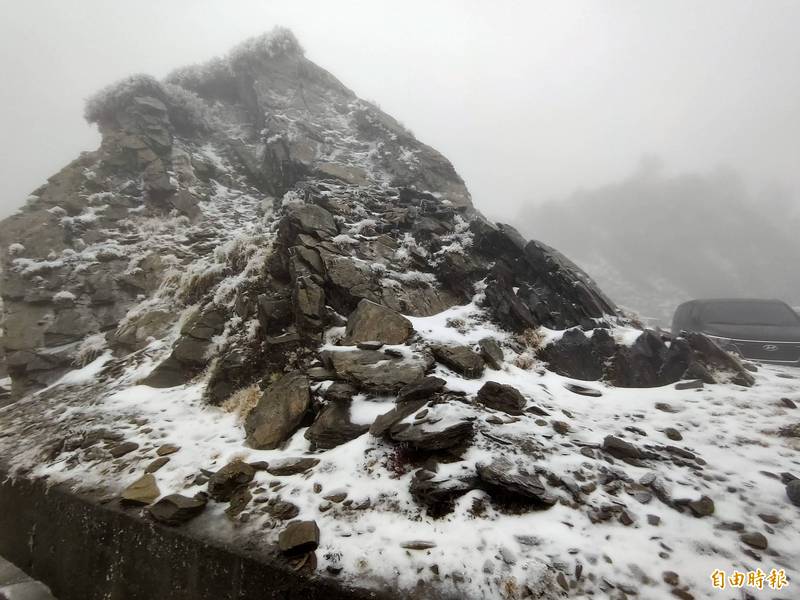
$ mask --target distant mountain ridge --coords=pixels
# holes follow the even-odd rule
[[[589,273],[622,306],[668,325],[676,304],[689,298],[731,296],[776,297],[795,305],[800,304],[800,278],[796,274],[800,256],[800,221],[790,202],[777,196],[756,197],[733,172],[720,170],[712,173],[667,175],[656,169],[644,168],[625,180],[594,189],[578,191],[566,199],[527,209],[520,220],[521,230],[561,249]]]

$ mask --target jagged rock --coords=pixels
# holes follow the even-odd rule
[[[643,458],[643,453],[636,446],[617,437],[609,435],[604,438],[602,448],[607,452],[613,456],[624,460],[627,459],[632,459],[637,460]]]
[[[291,457],[268,463],[267,472],[275,476],[287,476],[305,472],[311,469],[319,463],[319,459],[308,457]]]
[[[270,331],[276,326],[287,322],[290,318],[292,314],[291,294],[287,293],[283,290],[270,290],[268,293],[260,294],[257,298],[259,320],[265,331]]]
[[[109,453],[113,458],[118,458],[138,449],[139,445],[134,442],[124,442],[110,448]]]
[[[683,378],[696,378],[710,384],[717,381],[708,368],[730,373],[733,381],[742,385],[752,385],[753,377],[742,366],[736,358],[721,350],[702,334],[689,334],[687,338],[674,338],[668,348],[660,335],[650,330],[643,331],[631,346],[617,345],[605,329],[595,329],[591,337],[578,329],[572,329],[565,332],[559,340],[543,347],[539,352],[539,356],[548,363],[549,367],[560,374],[578,379],[593,380],[604,378],[619,387],[652,387],[674,383]],[[675,386],[680,389],[688,389],[687,384],[680,383]]]
[[[245,429],[248,443],[256,449],[272,449],[277,447],[290,437],[300,425],[309,410],[311,401],[308,378],[302,373],[294,372],[284,376],[273,384],[269,386],[245,420]]]
[[[298,234],[300,232],[319,237],[334,237],[338,232],[338,228],[332,214],[323,208],[319,206],[311,204],[306,204],[290,210],[287,215],[287,224],[291,226]]]
[[[159,457],[148,464],[145,469],[145,473],[155,473],[170,461],[169,457]]]
[[[143,505],[149,504],[156,500],[160,494],[155,477],[151,474],[145,474],[123,490],[120,497],[121,502],[126,504]]]
[[[346,331],[342,344],[351,345],[367,341],[376,341],[386,344],[400,344],[405,343],[412,333],[413,329],[411,322],[400,314],[386,307],[364,299],[359,302],[357,309],[348,318]]]
[[[291,555],[300,554],[314,550],[318,547],[320,539],[320,532],[318,527],[314,521],[297,521],[289,524],[279,535],[278,545],[281,552]]]
[[[480,378],[484,369],[484,361],[481,356],[465,346],[452,346],[438,345],[431,348],[436,359],[441,363],[467,378]]]
[[[614,354],[616,345],[613,339],[605,329],[596,330],[590,339],[583,332],[577,329],[570,329],[564,333],[559,340],[545,346],[539,354],[542,359],[547,362],[550,369],[562,375],[584,380],[597,380],[603,377],[606,363]]]
[[[591,397],[602,397],[602,392],[596,389],[580,385],[571,383],[564,383],[564,388],[576,394]]]
[[[299,508],[294,504],[290,502],[281,500],[270,500],[266,506],[266,509],[270,516],[279,520],[290,520],[295,518],[299,513]]]
[[[175,526],[185,523],[201,514],[205,508],[207,501],[204,495],[199,494],[192,498],[178,494],[171,494],[162,498],[157,502],[148,508],[148,511],[155,520],[168,525]]]
[[[165,444],[156,449],[156,454],[159,456],[166,456],[178,452],[180,449],[180,447],[173,444]]]
[[[247,487],[242,486],[234,490],[229,501],[229,506],[225,509],[225,513],[229,518],[233,519],[243,512],[252,499],[252,495]]]
[[[736,357],[720,348],[709,338],[703,334],[695,332],[690,332],[685,336],[696,358],[702,365],[726,372],[731,374],[731,381],[736,384],[748,387],[752,386],[755,382],[753,375],[747,371]]]
[[[384,345],[384,343],[379,341],[366,341],[362,342],[358,342],[356,345],[358,349],[365,350],[377,350],[381,349]]]
[[[352,397],[356,395],[356,388],[350,384],[343,382],[335,382],[328,386],[324,393],[324,399],[329,402],[344,401],[348,401],[352,399]]]
[[[527,474],[506,459],[500,457],[489,464],[477,465],[477,472],[480,479],[496,494],[500,496],[506,496],[531,502],[538,508],[547,508],[553,505],[555,500],[547,491],[544,485],[536,475]]]
[[[701,379],[694,379],[687,381],[682,381],[675,384],[674,387],[677,391],[678,390],[703,389],[704,385],[704,381]]]
[[[479,341],[480,353],[486,364],[491,368],[497,370],[501,370],[504,359],[503,350],[494,338],[484,338]]]
[[[701,498],[697,500],[689,502],[687,505],[696,518],[713,515],[715,508],[713,500],[707,496],[701,496]]]
[[[426,357],[398,358],[390,357],[383,352],[363,350],[353,350],[351,351],[329,351],[323,352],[323,359],[329,362],[339,378],[355,383],[358,387],[375,392],[392,392],[421,379],[431,363]]]
[[[212,306],[202,311],[194,318],[187,321],[181,329],[181,334],[189,336],[198,340],[203,340],[207,341],[222,333],[226,319],[223,313],[218,309]]]
[[[390,430],[389,434],[392,440],[408,444],[417,450],[428,451],[444,450],[464,447],[473,434],[473,425],[471,421],[461,421],[451,425],[441,426],[437,424],[430,424],[423,421],[409,424],[401,423],[394,425]]]
[[[618,348],[612,359],[611,372],[609,378],[613,384],[622,387],[653,387],[671,382],[661,380],[659,376],[665,363],[668,351],[667,347],[662,338],[653,331],[645,330],[630,347],[623,346]]]
[[[479,390],[477,396],[477,402],[489,408],[501,411],[511,415],[521,415],[526,404],[526,400],[518,390],[512,386],[496,383],[498,382],[488,381]]]
[[[397,402],[400,403],[415,400],[426,399],[430,398],[444,389],[446,382],[439,377],[429,376],[416,383],[409,384],[400,389],[397,396]]]
[[[369,425],[358,425],[350,422],[350,409],[351,399],[342,399],[331,400],[320,412],[313,424],[309,427],[305,434],[306,438],[315,444],[316,448],[327,449],[332,448],[352,440],[367,432]]]
[[[454,500],[478,486],[478,479],[474,476],[463,478],[442,478],[429,471],[418,470],[411,479],[409,490],[415,501],[421,505],[426,507],[430,515],[437,518],[452,511]]]
[[[295,319],[298,329],[302,331],[314,331],[322,329],[325,305],[325,294],[323,288],[319,285],[310,277],[300,277],[296,279],[295,286],[293,290],[292,302],[295,313]]]
[[[793,504],[800,507],[800,480],[791,480],[786,485],[786,492],[787,496],[792,503]]]
[[[747,545],[758,550],[766,550],[768,546],[768,541],[766,537],[759,532],[748,532],[740,535],[740,540]]]
[[[220,502],[226,502],[230,500],[234,492],[239,488],[247,485],[253,480],[256,470],[250,465],[240,460],[236,460],[229,463],[210,476],[208,483],[208,493],[211,498]]]
[[[369,429],[370,434],[377,437],[383,436],[390,428],[418,410],[428,402],[424,399],[419,400],[409,400],[398,404],[386,413],[377,417]]]

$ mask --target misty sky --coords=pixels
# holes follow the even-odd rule
[[[100,87],[136,71],[162,77],[174,68],[222,54],[241,40],[281,24],[293,28],[310,58],[330,71],[362,97],[375,102],[452,160],[472,191],[477,206],[490,216],[512,219],[521,203],[541,201],[626,176],[644,154],[659,154],[672,170],[703,170],[726,164],[742,171],[753,185],[775,180],[796,192],[800,187],[800,4],[795,0],[654,1],[491,2],[451,1],[355,2],[143,0],[137,2],[0,0],[0,133],[0,216],[16,208],[35,187],[83,150],[96,148],[100,136],[82,120],[83,100]]]

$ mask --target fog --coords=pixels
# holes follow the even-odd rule
[[[595,1],[560,3],[528,2],[272,2],[146,1],[127,3],[87,0],[79,2],[3,1],[0,28],[0,102],[2,213],[8,213],[60,166],[98,143],[98,135],[81,119],[83,99],[102,86],[136,71],[162,76],[174,68],[220,54],[244,38],[283,23],[295,31],[311,57],[363,97],[372,100],[450,158],[469,185],[477,206],[492,217],[514,219],[521,204],[553,199],[624,177],[644,154],[658,154],[672,169],[690,171],[725,165],[737,169],[753,186],[775,181],[793,191],[800,188],[800,54],[800,3],[790,1],[751,2],[725,1],[685,2]]]

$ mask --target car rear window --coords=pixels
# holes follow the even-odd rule
[[[707,323],[749,325],[773,325],[780,326],[797,325],[800,321],[797,315],[787,306],[778,302],[726,302],[722,303],[711,303],[704,306],[702,313],[702,320]]]

